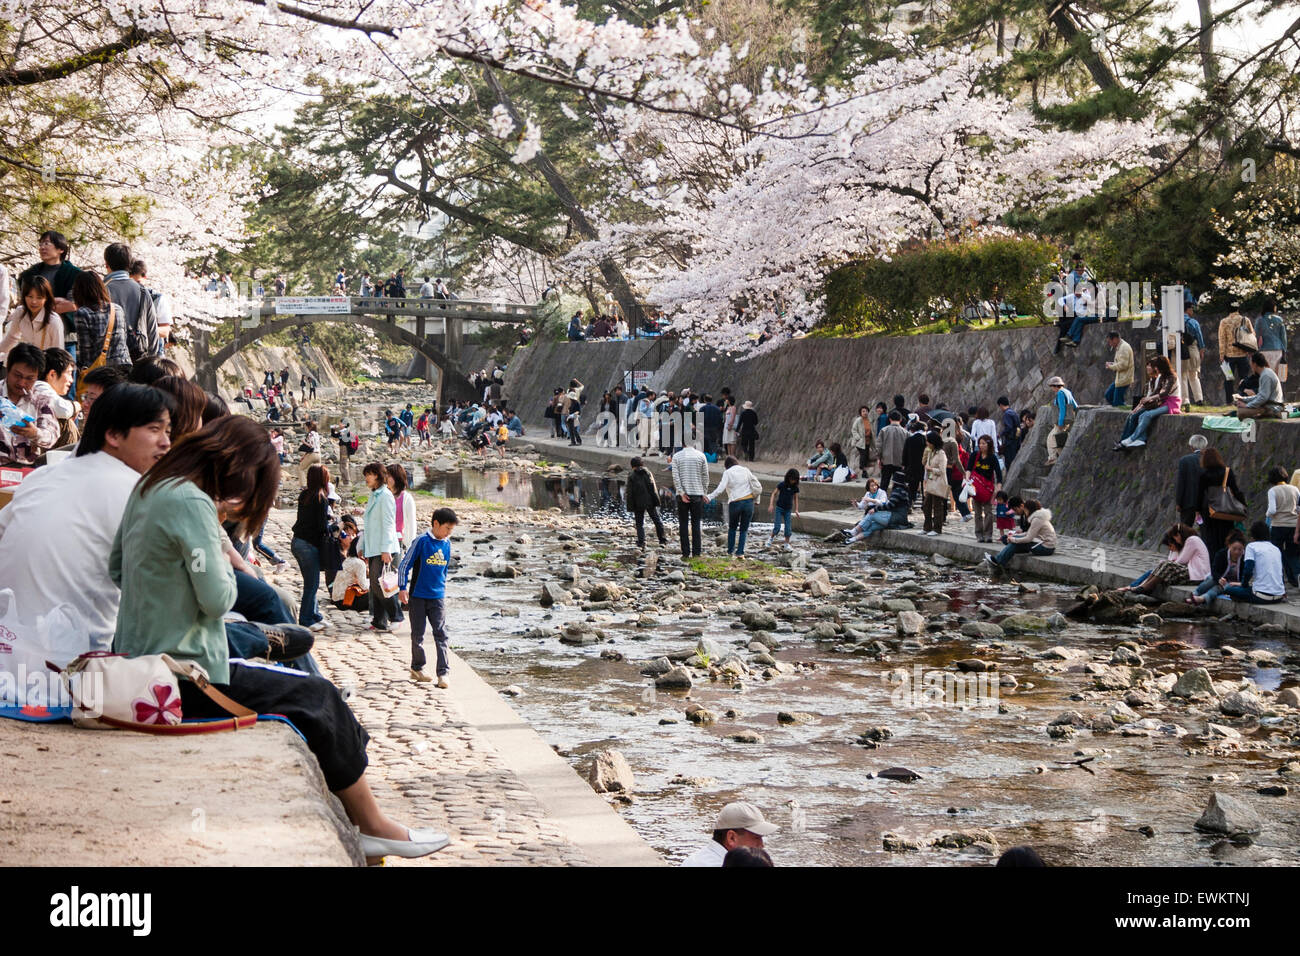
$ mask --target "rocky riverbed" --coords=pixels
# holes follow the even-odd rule
[[[736,797],[758,803],[783,830],[768,845],[780,864],[986,864],[1002,848],[1028,842],[1056,864],[1292,864],[1300,862],[1300,816],[1294,809],[1300,770],[1300,655],[1293,638],[1233,622],[1181,617],[1183,606],[1136,607],[1075,621],[1076,589],[1043,582],[992,581],[983,570],[919,556],[843,549],[803,539],[793,553],[757,551],[749,560],[731,562],[711,539],[703,561],[683,562],[671,551],[636,551],[630,519],[616,515],[617,480],[557,468],[523,452],[514,463],[465,471],[460,451],[450,447],[403,457],[429,494],[419,495],[421,521],[443,494],[473,494],[453,543],[460,566],[449,588],[449,629],[454,647],[669,859],[678,860],[704,839],[717,808]]]

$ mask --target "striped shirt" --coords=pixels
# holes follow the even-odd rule
[[[685,447],[677,452],[672,458],[671,469],[674,484],[677,494],[704,496],[708,490],[708,465],[704,454],[698,450],[690,447]]]

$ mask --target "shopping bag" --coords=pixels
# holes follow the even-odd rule
[[[72,703],[57,672],[48,665],[62,668],[89,648],[89,638],[83,616],[70,604],[59,605],[40,616],[20,618],[16,597],[11,589],[0,590],[0,717],[37,721],[53,720],[69,716]]]

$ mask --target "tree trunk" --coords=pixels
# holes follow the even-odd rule
[[[531,162],[542,175],[571,220],[582,239],[593,240],[600,238],[564,177],[551,161],[544,150],[539,150]],[[620,267],[611,258],[602,258],[598,265],[603,280],[619,304],[631,328],[639,328],[643,319],[643,310]],[[493,71],[485,66],[482,73],[501,105],[505,108],[517,127],[522,128],[525,122]]]
[[[1212,10],[1212,0],[1197,0],[1200,23],[1200,31],[1198,35],[1198,45],[1207,99],[1213,102],[1219,98],[1221,92],[1217,89],[1219,76],[1219,72],[1214,50],[1214,16]],[[1226,156],[1230,148],[1232,139],[1229,121],[1226,114],[1218,125],[1216,136],[1220,149],[1220,157]]]
[[[1068,5],[1068,0],[1045,0],[1044,7],[1048,19],[1068,44],[1074,44],[1079,31]],[[1097,86],[1104,91],[1119,88],[1121,84],[1099,53],[1089,45],[1082,59]]]

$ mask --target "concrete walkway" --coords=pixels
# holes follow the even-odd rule
[[[1017,555],[1012,566],[1013,573],[1033,575],[1080,585],[1095,584],[1104,589],[1126,586],[1165,556],[1163,550],[1130,548],[1062,535],[1055,554],[1047,557]],[[873,546],[934,554],[969,563],[981,562],[986,553],[997,553],[1002,547],[975,542],[974,521],[963,522],[958,514],[951,514],[940,537],[926,537],[921,530],[922,518],[919,507],[912,512],[912,530],[886,531],[873,538]],[[800,517],[793,520],[793,530],[821,537],[857,522],[862,513],[844,506],[848,499],[861,497],[862,481],[847,484],[802,482],[800,494]],[[528,438],[543,456],[558,462],[572,461],[601,469],[615,462],[625,468],[636,450],[597,447],[593,443],[574,447],[561,440]],[[1277,626],[1293,633],[1300,633],[1300,593],[1293,593],[1279,605],[1252,605],[1220,600],[1215,611],[1249,621]],[[746,464],[763,483],[765,497],[791,464],[759,461]],[[757,555],[770,533],[766,499],[757,507],[748,550]],[[1171,588],[1170,599],[1180,601],[1193,592],[1193,587]],[[647,459],[657,476],[666,468],[662,456]],[[721,463],[710,465],[710,474],[721,475]]]
[[[328,626],[318,634],[314,654],[324,675],[352,694],[348,702],[370,735],[368,779],[382,809],[394,819],[414,827],[431,827],[448,833],[453,841],[446,849],[420,860],[387,859],[393,866],[538,865],[664,866],[660,856],[467,665],[453,654],[447,690],[409,678],[409,621],[384,634],[366,630],[370,615],[337,610],[323,600],[320,606]],[[264,536],[281,556],[288,558],[293,511],[272,511]],[[274,569],[264,560],[269,580],[297,594],[302,579],[294,561]],[[427,672],[433,672],[433,644],[426,636]],[[455,608],[455,614],[476,614],[473,604]],[[421,521],[433,505],[421,502]]]

